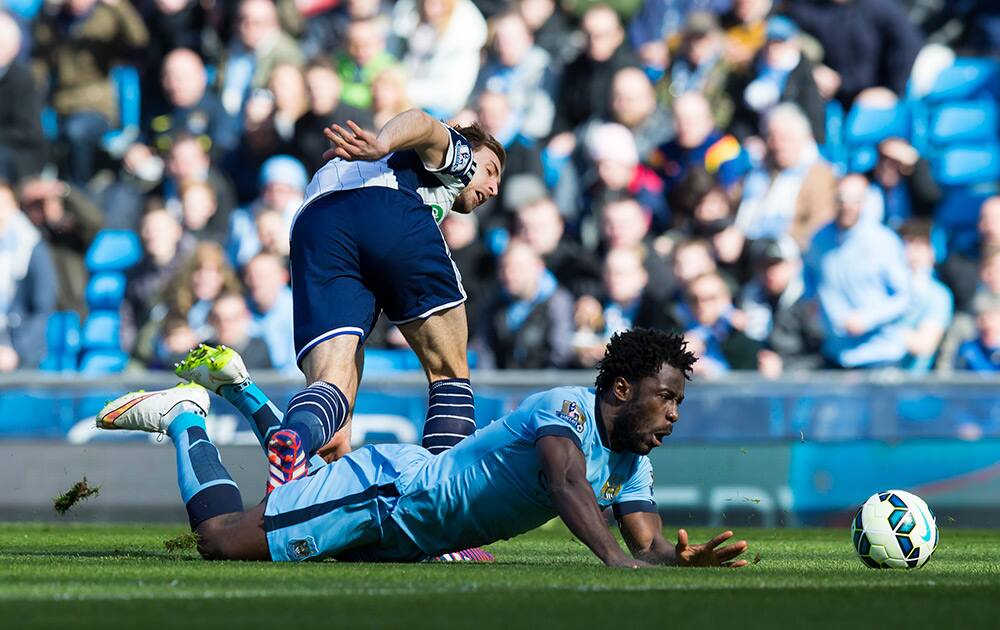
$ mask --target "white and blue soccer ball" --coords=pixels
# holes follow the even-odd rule
[[[939,543],[939,534],[934,514],[920,497],[902,490],[890,490],[873,494],[859,509],[852,523],[852,537],[855,549],[863,563],[872,568],[917,568],[927,563]]]

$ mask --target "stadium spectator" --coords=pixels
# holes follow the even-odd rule
[[[536,253],[542,257],[546,267],[554,274],[559,284],[567,289],[576,297],[586,294],[596,294],[600,287],[600,268],[594,257],[585,253],[578,243],[569,238],[565,238],[565,222],[556,205],[542,190],[540,195],[515,209],[515,221],[514,234],[532,247]]]
[[[219,212],[218,203],[215,191],[209,183],[204,181],[191,181],[182,185],[179,199],[181,208],[181,221],[184,231],[198,241],[208,241],[218,243],[224,242],[227,236],[230,218],[229,213]]]
[[[232,41],[225,60],[221,94],[221,101],[226,110],[233,116],[240,115],[252,90],[265,89],[270,82],[272,72],[279,64],[286,63],[301,66],[304,59],[297,42],[281,30],[276,5],[270,0],[241,0],[238,10],[237,25],[237,37]]]
[[[48,5],[35,24],[32,53],[40,76],[52,78],[50,101],[59,119],[59,138],[66,146],[68,158],[67,173],[69,181],[77,185],[85,185],[95,172],[95,161],[102,137],[118,120],[118,108],[109,71],[114,62],[128,61],[130,53],[149,44],[149,34],[141,18],[128,0],[117,0],[110,2],[95,0],[75,0],[64,4]]]
[[[731,9],[723,15],[722,23],[725,29],[725,58],[733,67],[745,69],[764,46],[767,39],[767,20],[773,8],[773,0],[733,0]]]
[[[0,178],[14,183],[24,177],[38,172],[43,165],[45,144],[40,125],[40,106],[39,97],[28,65],[19,59],[22,48],[22,36],[16,21],[7,13],[0,9]]]
[[[331,146],[322,131],[332,124],[346,125],[348,120],[352,120],[363,128],[373,129],[372,113],[348,105],[342,101],[342,81],[333,68],[322,62],[314,62],[306,68],[305,77],[309,98],[309,109],[295,123],[290,149],[293,156],[303,163],[308,173],[315,173],[325,162],[321,155]]]
[[[986,262],[985,254],[1000,248],[1000,196],[993,196],[986,199],[979,208],[978,230],[979,238],[978,249],[982,253],[978,259],[961,252],[952,251],[941,265],[940,272],[942,280],[951,290],[954,296],[956,310],[964,312],[971,312],[971,302],[981,281],[981,262]]]
[[[831,0],[827,2],[812,3],[802,2],[788,3],[786,9],[788,16],[819,41],[824,51],[824,64],[817,69],[816,82],[825,98],[836,97],[846,108],[862,90],[875,86],[882,86],[890,89],[898,95],[902,95],[914,61],[922,43],[922,37],[895,0]]]
[[[559,205],[585,224],[589,213],[611,200],[627,197],[635,198],[643,208],[653,232],[660,233],[670,225],[669,211],[663,191],[663,183],[657,174],[649,167],[640,163],[635,141],[629,129],[617,123],[603,123],[588,126],[583,148],[585,156],[578,173],[563,172],[555,191]],[[584,245],[590,245],[584,233]]]
[[[650,217],[636,200],[626,197],[609,201],[600,207],[600,228],[602,248],[605,252],[617,249],[637,251],[641,257],[648,280],[648,291],[658,297],[665,297],[671,291],[671,278],[665,260],[658,255],[653,248],[650,236]]]
[[[374,19],[387,23],[390,17],[392,5],[388,0],[348,0],[341,2],[334,0],[310,0],[310,2],[287,3],[299,11],[304,22],[300,38],[303,55],[309,60],[316,60],[328,55],[333,51],[338,51],[343,49],[347,40],[347,31],[350,24],[355,21],[364,21]]]
[[[713,256],[711,246],[707,241],[699,239],[688,239],[677,244],[673,249],[671,263],[671,274],[678,291],[673,297],[681,298],[689,283],[695,278],[704,274],[717,272],[717,266]]]
[[[297,370],[291,332],[293,327],[292,294],[288,285],[289,279],[288,267],[284,259],[269,253],[260,253],[253,257],[247,264],[243,274],[247,293],[247,303],[253,316],[253,334],[263,340],[267,347],[271,365],[276,369],[286,372],[292,372]]]
[[[269,357],[269,350],[264,341],[253,334],[253,323],[250,312],[244,299],[239,293],[224,293],[215,300],[209,313],[208,320],[213,332],[209,345],[225,345],[238,351],[248,369],[272,369],[272,364]]]
[[[159,370],[173,372],[177,363],[185,357],[189,351],[203,341],[208,336],[202,336],[192,328],[184,314],[176,312],[169,312],[156,332],[156,336],[152,341],[148,356],[144,356],[141,351],[137,351],[136,356],[145,366],[149,370]]]
[[[638,62],[625,40],[625,33],[617,13],[606,4],[597,4],[588,9],[581,19],[581,27],[587,42],[585,49],[565,67],[556,100],[556,114],[553,126],[554,137],[550,142],[550,150],[557,154],[568,155],[573,147],[571,131],[591,118],[607,118],[610,113],[609,95],[614,74],[623,67],[638,66]]]
[[[959,347],[955,363],[955,369],[987,373],[1000,371],[1000,297],[983,293],[976,296],[973,303],[973,308],[975,315],[976,334],[975,338],[965,342]]]
[[[946,287],[934,277],[934,252],[931,242],[931,223],[922,219],[913,219],[904,224],[900,230],[911,275],[911,305],[906,315],[905,324],[908,328],[906,342],[908,352],[901,365],[903,369],[916,373],[926,373],[930,371],[940,344],[951,322],[954,310],[952,296]]]
[[[779,103],[793,103],[799,107],[809,120],[813,136],[818,143],[823,143],[825,136],[826,102],[820,94],[813,77],[814,65],[803,55],[799,39],[799,29],[791,20],[782,16],[773,16],[767,22],[766,34],[767,40],[761,52],[745,70],[733,77],[730,88],[735,110],[731,130],[741,140],[757,135],[761,119]]]
[[[521,119],[511,108],[509,96],[501,91],[485,90],[478,95],[476,105],[476,117],[485,130],[499,141],[506,151],[506,157],[503,180],[500,185],[499,194],[478,207],[476,211],[480,216],[483,226],[487,228],[494,227],[498,220],[496,208],[507,206],[507,194],[518,180],[517,175],[528,175],[540,180],[543,176],[543,167],[540,148],[536,141],[522,132]]]
[[[342,85],[341,100],[345,105],[362,110],[369,110],[372,105],[371,85],[376,75],[384,69],[398,63],[397,59],[387,51],[387,26],[384,20],[376,17],[351,20],[346,27],[346,45],[343,51],[335,56],[334,64]]]
[[[670,331],[676,330],[678,323],[666,302],[655,292],[650,290],[648,273],[643,259],[649,257],[649,253],[639,248],[618,248],[609,250],[604,260],[602,292],[599,299],[591,295],[584,295],[577,300],[574,309],[574,320],[576,327],[573,339],[573,347],[577,354],[577,362],[581,367],[592,368],[604,355],[606,345],[613,334],[635,327],[655,328]]]
[[[181,224],[165,207],[153,205],[142,218],[139,232],[145,254],[138,264],[126,272],[127,283],[122,313],[122,341],[125,348],[132,348],[140,330],[150,321],[157,322],[165,316],[166,310],[161,301],[163,292],[183,266],[195,247],[194,239],[184,234]]]
[[[479,223],[477,213],[462,214],[453,212],[448,214],[440,224],[441,230],[450,251],[451,257],[460,273],[467,296],[465,304],[469,331],[473,333],[478,330],[483,311],[495,290],[496,279],[495,260],[478,236],[478,227]]]
[[[834,215],[835,178],[831,167],[820,155],[808,120],[797,106],[789,103],[774,107],[764,120],[767,148],[764,163],[748,174],[744,182],[743,195],[737,216],[737,224],[750,239],[790,235],[801,248],[805,248],[816,230],[831,220]]]
[[[762,345],[757,357],[758,370],[768,378],[776,378],[784,371],[795,371],[820,368],[823,363],[820,353],[823,333],[814,301],[805,295],[801,258],[798,247],[792,239],[786,236],[780,239],[761,239],[753,244],[753,260],[757,274],[742,290],[739,305],[746,318],[745,334]]]
[[[183,133],[173,137],[165,160],[145,144],[134,144],[123,158],[121,178],[103,191],[101,206],[107,210],[106,227],[118,229],[136,229],[146,198],[151,195],[161,196],[176,214],[180,215],[180,193],[184,185],[193,182],[205,182],[211,185],[215,193],[218,211],[227,216],[235,206],[235,193],[229,180],[215,165],[206,147],[197,137]]]
[[[163,153],[169,150],[174,137],[181,133],[194,136],[211,148],[214,159],[221,159],[235,149],[239,141],[240,130],[238,121],[223,108],[220,100],[212,91],[208,90],[206,70],[201,58],[191,49],[178,49],[170,52],[163,61],[162,76],[162,87],[165,98],[162,112],[151,119],[146,135],[147,142],[157,151]]]
[[[267,90],[256,90],[245,103],[244,114],[243,142],[239,156],[245,172],[255,173],[263,161],[274,154],[290,152],[297,123],[311,108],[304,72],[295,64],[279,63],[272,71]]]
[[[670,57],[668,43],[683,29],[690,13],[695,12],[722,13],[730,8],[733,0],[645,0],[633,16],[629,24],[628,31],[629,40],[646,70],[653,77],[661,76],[666,68]]]
[[[384,124],[399,114],[411,108],[411,103],[408,95],[406,74],[400,67],[388,67],[377,74],[372,83],[372,109],[373,129],[381,129]]]
[[[37,368],[46,350],[46,323],[56,306],[58,279],[48,248],[41,234],[19,210],[13,189],[6,181],[0,180],[0,373],[7,373],[19,368],[26,369]]]
[[[1000,296],[1000,246],[990,244],[982,250],[976,273],[968,288],[971,294],[966,307],[956,314],[941,344],[937,364],[939,371],[948,372],[954,366],[960,345],[976,337],[975,304],[977,300]],[[994,220],[993,214],[995,209],[991,205],[989,215],[985,214],[980,219],[990,221]]]
[[[950,1],[937,3],[936,11],[927,16],[923,25],[924,33],[936,33],[940,28],[955,39],[948,44],[962,56],[986,56],[995,55],[1000,48],[1000,5],[994,2],[978,0],[952,0]],[[960,32],[955,34],[955,25],[960,27]]]
[[[806,257],[807,286],[815,289],[823,318],[825,334],[823,353],[831,367],[850,368],[867,368],[897,366],[907,352],[905,318],[911,303],[910,272],[906,265],[902,243],[896,234],[877,222],[860,219],[868,188],[868,180],[864,175],[853,174],[845,177],[838,183],[836,219],[818,232],[813,238]]]
[[[688,15],[686,24],[680,34],[680,40],[664,80],[661,98],[669,107],[677,97],[688,92],[698,92],[708,100],[716,126],[721,129],[727,128],[732,120],[733,102],[726,89],[730,70],[723,56],[723,35],[716,16],[707,12],[693,12]]]
[[[567,18],[554,0],[515,0],[515,8],[524,20],[532,34],[535,44],[549,53],[555,70],[559,71],[563,65],[571,60],[577,51],[577,46],[566,44],[571,41],[571,28]]]
[[[688,92],[676,98],[672,107],[675,136],[673,140],[659,147],[651,154],[650,163],[659,173],[664,180],[668,191],[687,174],[690,168],[699,166],[715,177],[728,192],[733,191],[750,168],[749,157],[735,137],[716,129],[708,101],[698,92]]]
[[[281,217],[280,232],[272,237],[287,240],[294,215],[302,203],[306,186],[308,182],[306,171],[298,161],[286,155],[278,155],[267,160],[261,168],[259,183],[261,192],[260,196],[247,207],[241,208],[233,212],[229,230],[228,250],[231,261],[239,268],[243,268],[251,258],[261,251],[262,243],[258,234],[257,217],[268,211],[278,212]]]
[[[88,277],[84,257],[91,243],[103,224],[103,213],[84,192],[63,181],[38,177],[33,177],[22,182],[19,191],[20,205],[25,214],[39,231],[48,245],[58,277],[58,297],[56,305],[57,310],[73,310],[83,314],[86,310],[84,298]]]
[[[628,67],[620,70],[613,77],[611,89],[611,121],[621,124],[631,131],[636,145],[640,161],[646,163],[651,153],[656,147],[669,141],[672,135],[672,127],[668,111],[658,102],[653,85],[645,73],[637,68]]]
[[[746,318],[734,307],[730,290],[722,277],[716,273],[710,272],[698,276],[691,280],[685,293],[687,308],[691,315],[685,334],[693,352],[700,358],[694,373],[708,377],[719,376],[731,370],[752,370],[757,368],[758,342],[748,337],[741,329]]]
[[[201,60],[210,55],[214,62],[218,51],[218,36],[210,31],[212,17],[203,3],[195,0],[142,0],[134,4],[142,17],[150,36],[148,44],[144,50],[144,69],[147,76],[148,84],[143,86],[144,99],[156,100],[154,82],[163,72],[163,65],[171,51],[182,49],[193,51]]]
[[[516,11],[511,10],[492,17],[491,24],[493,33],[489,56],[479,73],[474,94],[486,91],[502,93],[506,95],[513,118],[519,122],[519,132],[532,139],[546,138],[551,130],[554,113],[553,92],[555,88],[555,79],[549,53],[534,44],[531,32],[524,20]]]
[[[397,57],[401,58],[408,75],[407,96],[414,106],[421,108],[440,118],[450,118],[465,105],[474,87],[479,70],[480,52],[486,42],[487,26],[482,14],[470,0],[399,0],[394,7],[392,26],[395,42],[390,48]]]
[[[171,282],[164,294],[164,300],[169,312],[183,314],[186,322],[201,342],[205,340],[212,334],[208,322],[208,315],[215,300],[224,293],[240,293],[243,288],[239,278],[229,263],[221,246],[214,242],[204,242],[198,244]],[[179,352],[190,351],[190,347]]]
[[[482,324],[475,347],[479,352],[479,368],[525,369],[564,368],[570,366],[574,358],[571,342],[573,323],[572,313],[573,299],[567,290],[559,286],[555,276],[546,269],[541,258],[528,244],[515,239],[511,241],[498,261],[498,274],[501,290],[482,318]]]
[[[889,138],[878,144],[878,158],[871,175],[873,185],[882,195],[884,210],[883,223],[894,229],[898,229],[911,217],[930,218],[942,196],[941,190],[934,180],[929,161],[920,156],[916,149],[902,138]]]

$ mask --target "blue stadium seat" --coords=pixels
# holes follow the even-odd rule
[[[80,316],[75,311],[60,311],[52,314],[49,318],[46,331],[47,353],[40,366],[41,370],[52,372],[75,371],[81,342]]]
[[[946,186],[961,186],[990,183],[996,182],[1000,177],[1000,145],[995,142],[988,144],[962,145],[951,147],[941,153],[934,161],[934,174],[939,183]]]
[[[126,285],[125,276],[119,272],[106,271],[96,273],[91,276],[86,289],[86,300],[88,307],[92,310],[117,310],[123,301]]]
[[[103,230],[98,233],[87,252],[85,260],[87,268],[91,273],[106,271],[124,271],[138,262],[142,256],[142,249],[138,235],[131,231],[125,230]]]
[[[995,96],[996,84],[1000,77],[1000,63],[984,58],[959,58],[952,67],[946,69],[939,74],[931,89],[924,97],[927,102],[934,103],[972,99],[992,92]]]
[[[140,132],[140,111],[141,103],[140,80],[138,70],[131,66],[124,65],[113,67],[109,73],[118,98],[119,116],[119,128],[106,132],[102,139],[102,147],[113,157],[120,158],[139,136]]]
[[[120,349],[120,331],[121,323],[119,313],[112,311],[93,311],[89,315],[82,328],[82,346],[85,350],[98,349]]]
[[[856,104],[848,113],[845,125],[845,142],[848,146],[863,145],[874,145],[883,140],[890,137],[910,138],[910,116],[907,107],[903,104],[898,104],[894,107],[886,108],[874,108]]]
[[[93,375],[116,373],[122,372],[128,364],[128,355],[120,350],[106,349],[88,351],[84,354],[80,362],[79,370],[80,374]]]
[[[997,106],[995,101],[982,99],[980,100],[945,104],[934,111],[930,119],[930,141],[935,145],[947,145],[961,143],[973,143],[996,140],[998,135]]]

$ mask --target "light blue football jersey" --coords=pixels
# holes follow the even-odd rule
[[[548,435],[565,436],[580,446],[586,460],[587,476],[601,508],[613,506],[617,516],[636,511],[655,512],[652,468],[648,457],[629,452],[615,453],[609,449],[603,427],[596,416],[595,390],[581,387],[561,387],[530,396],[514,411],[476,432],[449,451],[430,459],[412,477],[403,476],[396,481],[400,496],[390,517],[424,552],[430,555],[477,546],[512,537],[535,528],[557,516],[550,499],[535,447],[536,440]]]

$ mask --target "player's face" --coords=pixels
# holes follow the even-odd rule
[[[679,418],[679,407],[684,398],[685,380],[681,372],[669,365],[664,364],[659,373],[651,377],[646,377],[631,386],[632,395],[621,409],[615,425],[612,448],[617,451],[624,450],[644,455],[662,444],[662,440],[671,434],[673,425]]]
[[[452,207],[454,211],[461,213],[469,213],[490,198],[495,197],[498,193],[501,177],[501,167],[499,157],[491,150],[483,146],[473,151],[477,166],[475,173],[471,181],[457,197]]]

